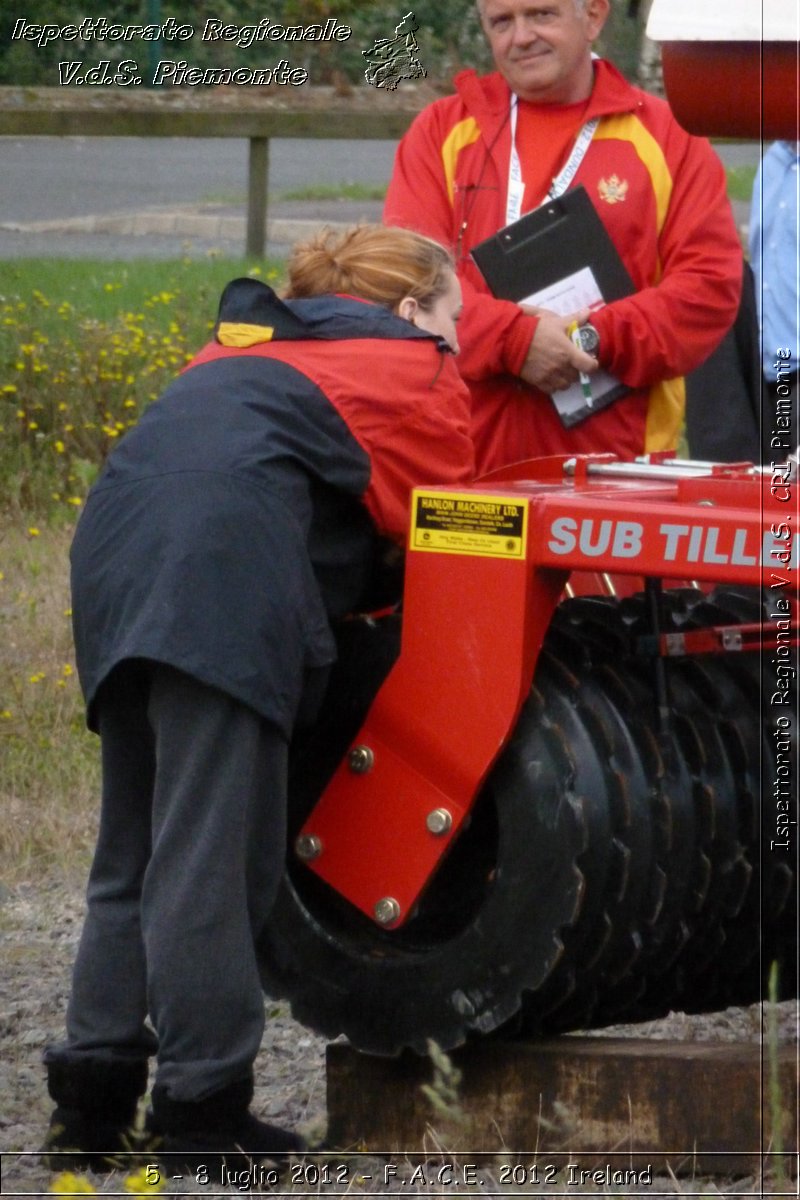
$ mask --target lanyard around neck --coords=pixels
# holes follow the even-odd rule
[[[507,199],[506,224],[511,224],[521,216],[524,191],[524,184],[517,144],[518,97],[512,93],[510,115],[511,145]],[[599,123],[599,118],[594,118],[584,124],[578,135],[569,158],[563,169],[553,180],[547,194],[542,203],[556,198],[565,192],[570,185],[586,153]]]

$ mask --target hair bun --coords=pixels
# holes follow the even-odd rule
[[[404,297],[413,296],[425,308],[445,290],[454,267],[451,257],[441,245],[410,230],[380,225],[365,224],[343,229],[324,227],[294,247],[288,260],[288,298],[302,298],[328,293],[347,293],[395,309]]]

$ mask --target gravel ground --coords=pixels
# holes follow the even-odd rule
[[[62,1036],[71,964],[82,919],[82,884],[51,879],[0,890],[0,933],[3,967],[0,977],[0,1149],[3,1153],[2,1195],[46,1196],[52,1177],[37,1156],[51,1107],[45,1090],[41,1054],[45,1044]],[[267,1120],[299,1128],[312,1142],[325,1136],[325,1041],[294,1022],[285,1005],[267,1001],[269,1019],[257,1070],[257,1086],[253,1109]],[[759,1006],[697,1017],[676,1014],[643,1027],[621,1027],[602,1032],[620,1035],[745,1042],[760,1038],[762,1014]],[[642,1194],[677,1193],[712,1195],[729,1194],[769,1194],[758,1180],[665,1180],[656,1181]],[[335,1156],[335,1163],[347,1163],[347,1186],[310,1189],[313,1194],[371,1193],[376,1184],[364,1181],[370,1159]],[[789,1042],[797,1040],[796,1005],[790,1002],[779,1006],[779,1040]],[[197,1191],[195,1184],[170,1182],[167,1194],[207,1196],[243,1194],[239,1186]],[[123,1194],[120,1175],[92,1177],[95,1188],[105,1194]],[[427,1186],[425,1194],[454,1198],[460,1189],[452,1187],[434,1192]],[[307,1174],[304,1188],[293,1189],[284,1181],[280,1186],[294,1196],[309,1193]],[[415,1191],[408,1177],[403,1194]],[[256,1186],[250,1195],[269,1194]],[[543,1189],[544,1194],[555,1195],[552,1187]],[[321,1160],[310,1158],[306,1162],[318,1165]]]

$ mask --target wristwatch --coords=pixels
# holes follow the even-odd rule
[[[588,323],[578,327],[577,334],[581,349],[592,356],[597,357],[600,343],[600,337],[598,332],[592,324]]]

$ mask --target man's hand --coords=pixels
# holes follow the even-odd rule
[[[538,324],[519,374],[524,381],[548,393],[552,393],[570,385],[578,379],[579,371],[589,375],[598,369],[598,361],[577,347],[573,342],[567,331],[572,322],[583,324],[588,318],[590,311],[586,310],[564,317],[545,309],[536,309],[523,305],[523,311],[538,317]]]

